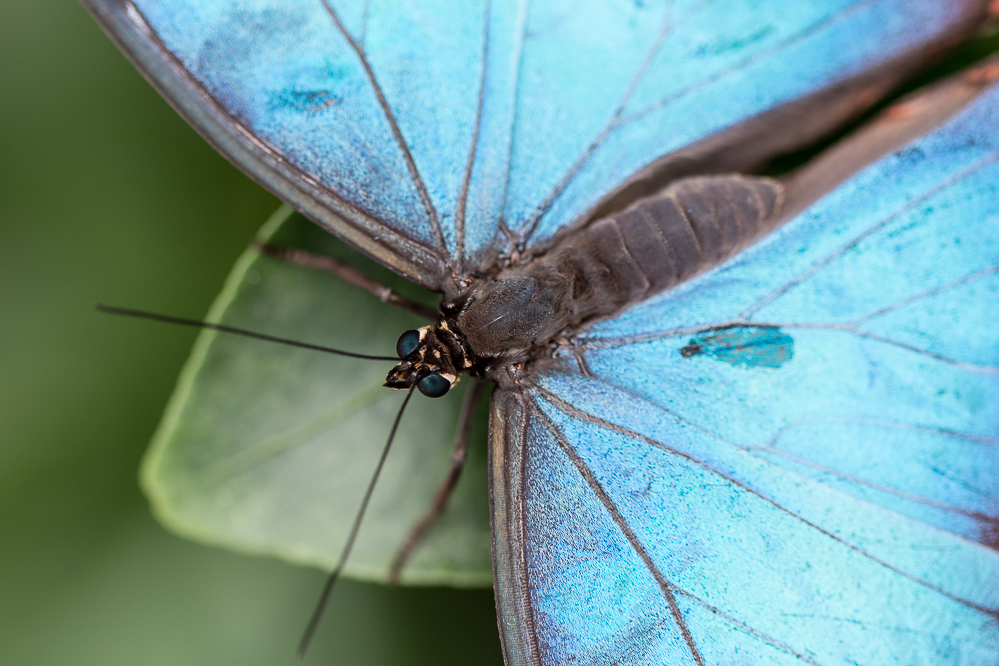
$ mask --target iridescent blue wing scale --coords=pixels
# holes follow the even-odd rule
[[[506,538],[495,549],[507,657],[511,664],[616,663],[642,664],[995,664],[999,658],[999,333],[992,319],[999,296],[999,85],[943,126],[858,174],[762,242],[713,271],[584,331],[558,354],[570,370],[542,370],[523,393],[504,392],[496,399],[493,463],[496,528]]]
[[[271,190],[344,239],[424,286],[443,290],[450,274],[462,275],[511,244],[543,243],[555,232],[581,218],[633,173],[666,154],[689,169],[719,168],[739,169],[812,139],[862,110],[929,56],[975,29],[984,14],[985,0],[826,0],[822,2],[612,2],[428,2],[291,0],[84,0],[108,31],[174,105],[225,154]],[[813,122],[772,131],[773,119],[732,131],[749,117],[762,119],[795,100],[817,95],[824,106]]]
[[[448,254],[443,246],[440,215],[429,195],[432,187],[414,161],[409,142],[400,139],[406,123],[426,118],[399,118],[397,109],[389,106],[362,39],[380,41],[361,2],[336,10],[320,0],[305,2],[130,2],[126,0],[88,3],[104,26],[173,104],[225,154],[263,184],[343,238],[424,286],[438,288]],[[471,38],[456,29],[450,43],[478,44],[480,27]],[[446,45],[435,43],[442,53],[448,53]],[[456,140],[445,144],[457,150]]]

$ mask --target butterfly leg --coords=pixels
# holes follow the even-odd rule
[[[298,265],[329,272],[352,284],[366,290],[377,297],[383,302],[397,306],[430,321],[435,321],[439,318],[436,310],[410,301],[350,266],[329,257],[292,247],[277,246],[258,242],[257,247],[262,254]]]
[[[401,572],[415,548],[443,512],[459,478],[467,457],[468,444],[479,400],[486,386],[485,382],[475,379],[472,386],[464,397],[455,438],[455,444],[451,457],[452,465],[444,481],[439,488],[430,507],[409,533],[393,559],[389,575],[389,583],[395,586],[399,581]]]

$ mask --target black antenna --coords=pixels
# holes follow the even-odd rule
[[[393,361],[398,362],[399,358],[391,356],[379,356],[354,353],[318,345],[301,342],[223,325],[142,311],[105,305],[99,303],[94,306],[100,312],[111,314],[151,320],[160,322],[187,326],[218,331],[271,342],[359,359]]]
[[[298,646],[297,654],[300,659],[304,657],[317,628],[335,584],[349,556],[353,546],[370,499],[390,449],[404,411],[413,393],[415,387],[410,387],[396,417],[387,441],[356,516],[344,548],[335,567],[330,574],[323,589],[317,604]]]

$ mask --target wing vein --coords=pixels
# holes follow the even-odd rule
[[[724,323],[672,329],[665,331],[644,333],[631,336],[618,336],[602,338],[576,338],[577,345],[587,349],[609,349],[671,338],[677,338],[734,328],[790,329],[821,330],[845,333],[891,346],[978,374],[994,375],[999,373],[999,366],[994,366],[963,361],[907,343],[865,331],[851,324],[792,322],[761,322],[733,321]],[[857,321],[862,321],[869,317],[864,317]],[[890,311],[894,306],[884,311]],[[971,280],[962,280],[961,283]]]
[[[320,0],[339,31],[357,56],[365,72],[392,133],[403,155],[412,179],[427,213],[438,247],[445,257],[449,254],[438,214],[406,141],[395,117],[362,46],[350,34],[342,23],[337,13],[328,0]]]
[[[666,23],[607,126],[587,148],[537,208],[525,224],[521,227],[522,245],[531,237],[543,217],[602,144],[620,127],[635,121],[672,102],[682,98],[704,86],[722,79],[731,74],[809,37],[844,19],[868,5],[875,4],[881,0],[861,0],[846,9],[823,20],[764,51],[753,55],[730,67],[677,92],[628,116],[624,116],[624,108],[661,45],[669,31],[669,22]]]
[[[525,244],[536,230],[542,218],[582,169],[593,154],[612,133],[617,127],[623,115],[625,107],[647,71],[670,31],[671,23],[664,19],[663,25],[639,66],[623,96],[619,102],[608,124],[583,152],[562,178],[535,209],[528,220],[520,228],[521,245]]]
[[[915,199],[883,218],[856,236],[846,244],[835,250],[790,281],[770,294],[765,296],[741,314],[738,319],[747,320],[764,307],[777,300],[816,274],[830,263],[843,256],[878,231],[908,212],[945,190],[999,160],[999,154],[991,154],[959,172],[947,178]]]
[[[906,424],[885,420],[866,418],[825,417],[800,419],[782,426],[766,445],[766,447],[773,447],[783,434],[789,429],[805,424],[836,423],[846,423],[866,425],[935,434],[981,444],[990,445],[999,445],[999,438],[970,434],[949,429],[917,424]]]
[[[484,7],[482,63],[482,68],[480,76],[480,86],[473,135],[465,170],[458,199],[455,218],[456,230],[456,249],[455,254],[456,270],[460,275],[463,271],[465,250],[464,245],[467,200],[480,137],[482,116],[487,85],[487,75],[490,51],[491,29],[491,0],[486,0]]]
[[[848,333],[861,338],[888,345],[948,364],[970,372],[990,375],[999,374],[999,366],[992,366],[962,361],[903,342],[894,339],[864,331],[848,324],[796,323],[791,322],[787,323],[767,323],[766,327],[777,328],[836,331]]]
[[[999,265],[996,265],[920,293],[887,306],[853,320],[854,325],[882,315],[915,302],[938,295],[956,287],[999,273]]]
[[[967,362],[888,337],[865,331],[855,325],[925,298],[940,294],[950,289],[999,272],[999,266],[995,266],[919,294],[859,318],[850,323],[768,322],[731,321],[722,323],[680,328],[634,335],[594,338],[576,338],[577,344],[589,349],[609,349],[656,340],[682,337],[733,328],[750,328],[824,330],[841,332],[892,346],[972,372],[984,374],[999,374],[999,366]]]
[[[624,436],[642,441],[649,445],[682,458],[708,471],[729,483],[753,495],[784,513],[808,526],[849,549],[899,575],[967,607],[990,616],[999,618],[999,611],[982,606],[959,596],[893,565],[858,546],[849,542],[817,524],[799,515],[761,492],[689,454],[681,451],[664,443],[584,411],[568,403],[538,385],[535,389],[554,405],[578,419]],[[684,419],[678,415],[636,395],[639,399],[683,422],[735,447],[740,447],[703,428]]]
[[[524,0],[520,19],[521,23],[519,39],[517,43],[518,52],[515,79],[512,90],[514,95],[514,105],[507,144],[506,167],[502,192],[503,210],[505,211],[511,178],[514,147],[516,136],[517,121],[519,113],[519,86],[523,71],[525,54],[524,44],[527,36],[527,27],[530,4],[530,0]],[[500,235],[509,242],[513,239],[501,210],[501,218],[498,225],[497,235],[494,239],[494,244]]]
[[[765,451],[849,482],[868,487],[907,500],[946,511],[974,518],[972,513],[956,506],[950,505],[888,486],[864,479],[818,463],[809,459],[776,448],[771,445],[765,446],[745,446],[739,447],[748,452]]]
[[[622,533],[656,580],[669,604],[671,612],[676,620],[696,662],[704,664],[675,599],[675,595],[683,596],[740,629],[772,646],[814,666],[822,666],[819,662],[795,650],[788,645],[765,633],[756,629],[669,581],[654,562],[615,504],[593,472],[586,464],[568,441],[563,432],[532,402],[533,406],[532,410],[552,433],[560,448],[564,451],[611,516]]]
[[[830,26],[846,18],[851,14],[861,10],[864,6],[874,4],[882,0],[861,0],[838,13],[831,16],[763,51],[752,55],[716,73],[643,108],[628,116],[621,119],[620,126],[633,122],[708,85],[716,82],[763,59],[779,52],[820,32]]]
[[[666,579],[628,524],[597,478],[566,439],[562,432],[532,400],[532,411],[552,433],[560,448],[565,452],[586,482],[608,512],[622,533],[653,576],[667,601],[672,615],[678,626],[693,658],[698,666],[704,666],[704,662],[698,650],[677,602],[674,592],[675,586]]]

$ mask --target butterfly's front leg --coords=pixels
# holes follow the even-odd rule
[[[394,585],[399,583],[402,571],[417,545],[442,514],[459,479],[467,458],[468,445],[478,404],[487,385],[484,381],[476,379],[464,398],[456,432],[454,449],[451,456],[452,464],[448,474],[436,493],[432,504],[412,529],[397,551],[390,568],[389,583]]]
[[[306,251],[299,248],[259,243],[257,247],[261,253],[280,260],[306,267],[332,273],[340,278],[373,294],[383,302],[399,307],[429,321],[435,321],[438,317],[436,310],[409,300],[354,268],[330,257]]]

